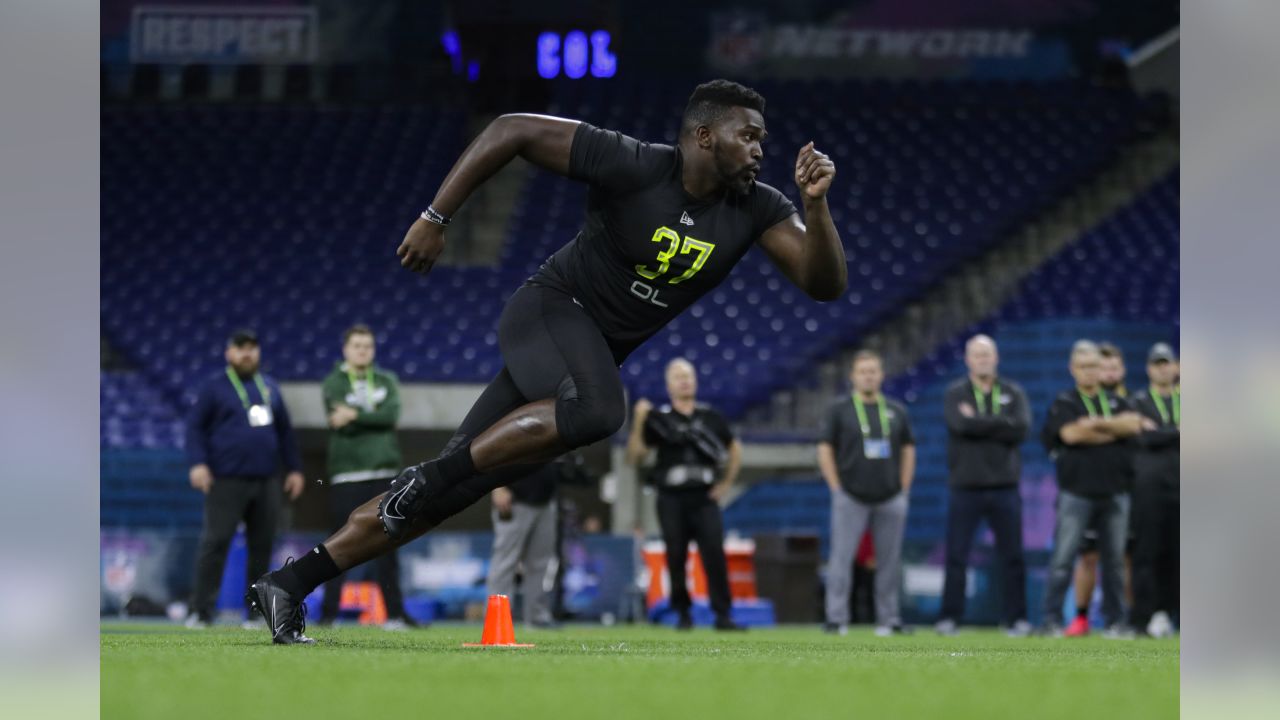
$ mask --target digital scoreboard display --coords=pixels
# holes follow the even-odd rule
[[[535,25],[531,23],[523,25],[465,25],[446,30],[440,37],[441,47],[452,60],[455,73],[464,74],[472,81],[482,80],[486,76],[498,76],[506,78],[557,79],[612,78],[619,72],[619,59],[615,48],[616,31],[606,27],[588,25],[584,27]]]
[[[536,68],[539,76],[548,79],[562,76],[572,79],[578,79],[588,75],[599,78],[613,77],[617,71],[617,58],[610,48],[612,37],[607,30],[596,30],[589,33],[581,30],[572,30],[563,34],[549,31],[538,34],[536,45]]]

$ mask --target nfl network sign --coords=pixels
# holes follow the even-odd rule
[[[308,64],[316,61],[318,25],[315,7],[150,6],[136,6],[133,11],[130,36],[131,60],[136,63],[280,64]]]

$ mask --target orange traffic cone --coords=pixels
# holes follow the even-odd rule
[[[505,595],[489,595],[482,638],[480,643],[464,643],[463,647],[503,647],[522,648],[535,647],[531,644],[517,644],[515,640],[509,597]]]

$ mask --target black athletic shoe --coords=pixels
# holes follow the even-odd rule
[[[264,617],[271,632],[273,643],[280,644],[310,644],[316,641],[304,635],[306,607],[304,602],[294,600],[290,594],[273,580],[271,573],[267,573],[257,580],[246,593],[246,602]]]
[[[400,539],[415,519],[423,510],[431,493],[442,488],[442,482],[435,461],[405,468],[391,483],[391,489],[384,495],[378,506],[378,515],[386,534],[393,539]]]
[[[693,626],[693,621],[691,615],[687,614],[681,614],[674,628],[679,631],[685,631],[692,630]]]
[[[732,620],[728,618],[717,618],[713,626],[716,631],[745,631],[746,628],[736,623]]]

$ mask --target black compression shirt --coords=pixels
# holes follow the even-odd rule
[[[571,149],[569,176],[590,183],[586,222],[580,234],[546,261],[528,282],[567,291],[583,306],[615,349],[632,350],[725,278],[737,262],[767,229],[797,212],[794,205],[776,189],[756,181],[745,196],[729,191],[699,201],[684,190],[681,178],[682,157],[678,147],[645,143],[613,131],[603,130],[584,123],[576,130]]]

